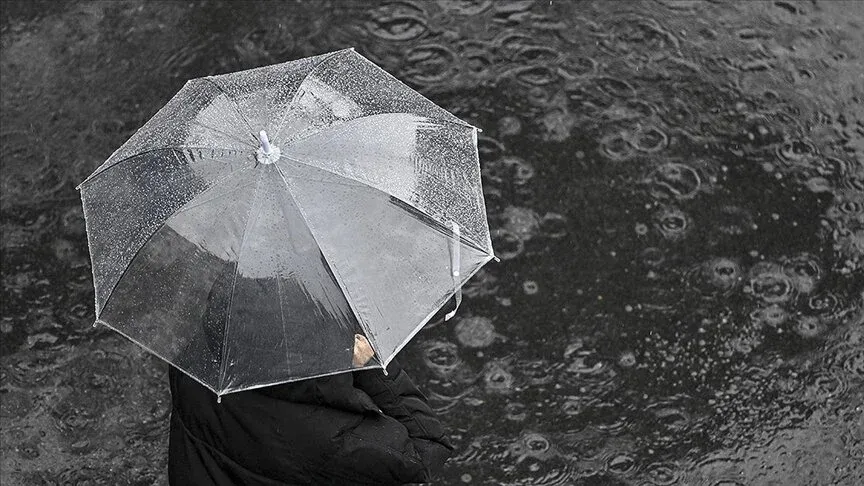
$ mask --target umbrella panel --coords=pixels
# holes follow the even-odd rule
[[[472,245],[465,239],[456,240],[449,226],[430,217],[386,193],[344,177],[306,165],[279,161],[280,168],[299,207],[320,248],[358,317],[365,326],[377,354],[386,364],[401,348],[468,278],[493,257]],[[453,279],[451,266],[451,251],[460,251],[460,277]]]
[[[360,328],[292,201],[274,167],[261,167],[241,171],[198,196],[169,218],[137,254],[109,298],[100,319],[123,334],[219,393],[351,369],[352,334]]]

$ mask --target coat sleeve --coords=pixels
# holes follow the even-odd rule
[[[367,370],[354,372],[354,385],[368,394],[384,415],[397,421],[406,429],[412,447],[416,452],[423,467],[425,480],[428,480],[432,473],[440,469],[454,449],[447,439],[441,423],[423,395],[403,369],[393,360],[388,367],[389,375],[385,375],[379,370]]]

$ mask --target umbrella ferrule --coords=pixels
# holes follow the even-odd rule
[[[271,145],[268,137],[266,131],[262,130],[258,133],[258,138],[260,142],[260,146],[256,153],[256,159],[259,163],[266,164],[271,164],[277,161],[281,155],[280,149]]]

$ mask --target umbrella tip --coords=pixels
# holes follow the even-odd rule
[[[270,144],[269,139],[265,130],[261,130],[259,133],[259,140],[261,144],[261,147],[264,153],[265,154],[269,155],[273,152]]]
[[[281,152],[279,148],[271,146],[269,139],[265,130],[261,130],[258,135],[258,138],[260,142],[260,146],[256,154],[256,158],[259,163],[270,164],[276,161],[280,158]]]

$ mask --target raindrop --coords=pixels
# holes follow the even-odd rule
[[[532,280],[527,280],[523,282],[523,290],[526,295],[536,295],[539,291],[539,286],[537,282]]]
[[[463,318],[456,324],[454,331],[458,342],[464,346],[471,348],[485,348],[492,344],[498,336],[490,318],[481,316]]]
[[[729,205],[724,205],[714,214],[713,221],[713,226],[719,231],[728,235],[740,235],[746,232],[754,229],[754,221],[752,216],[748,210],[737,206]]]
[[[497,126],[499,136],[510,136],[519,135],[522,131],[522,122],[516,116],[506,116],[499,119]]]
[[[513,376],[502,364],[493,362],[488,365],[485,373],[483,379],[486,389],[491,392],[500,393],[509,393],[513,391],[514,381]]]
[[[825,332],[825,325],[819,318],[810,316],[801,316],[795,325],[794,330],[798,335],[806,339],[809,339],[817,337]]]
[[[530,240],[539,232],[541,221],[538,215],[531,209],[513,206],[509,206],[503,210],[501,217],[504,221],[503,230],[513,234],[521,240],[526,241]]]
[[[687,165],[671,162],[662,165],[656,168],[649,177],[652,187],[651,192],[654,197],[659,198],[671,198],[684,200],[693,198],[699,191],[702,181],[697,171]]]
[[[629,368],[634,367],[637,361],[635,354],[631,351],[627,350],[629,351],[625,351],[619,355],[618,362],[619,366],[625,368]]]
[[[519,422],[527,419],[528,409],[523,403],[517,402],[509,402],[504,408],[505,416],[508,420],[515,421]]]

